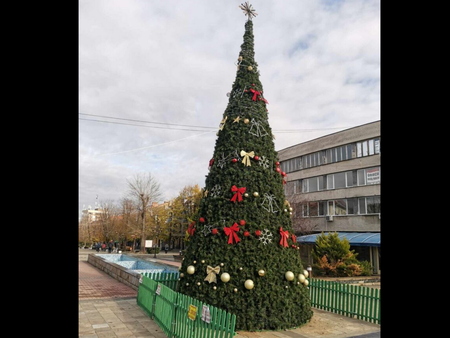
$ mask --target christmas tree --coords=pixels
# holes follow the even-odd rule
[[[206,178],[204,192],[197,215],[188,228],[189,241],[181,267],[178,291],[236,315],[236,328],[242,330],[271,330],[293,328],[308,322],[312,315],[309,292],[292,225],[289,203],[285,200],[284,187],[284,174],[280,169],[268,120],[268,102],[264,97],[257,64],[254,58],[254,42],[252,17],[257,16],[250,4],[246,3],[240,6],[248,16],[243,41],[237,62],[237,73],[229,97],[229,101],[219,126],[213,157],[209,163],[209,173]]]

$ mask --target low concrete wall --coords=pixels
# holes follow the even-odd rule
[[[139,286],[139,281],[141,274],[129,270],[115,263],[109,262],[104,259],[93,254],[89,254],[87,260],[90,264],[99,269],[103,271],[115,279],[134,289],[134,290],[138,290]]]

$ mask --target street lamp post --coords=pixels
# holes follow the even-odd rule
[[[156,250],[158,241],[159,233],[159,220],[157,215],[155,215],[156,229],[155,228],[156,240],[154,246],[154,258],[156,258]]]

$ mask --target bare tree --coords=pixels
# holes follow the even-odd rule
[[[145,242],[146,238],[145,223],[145,217],[147,209],[152,202],[156,202],[162,195],[160,188],[160,184],[156,180],[150,173],[146,174],[137,174],[134,176],[132,181],[127,180],[129,187],[129,196],[137,202],[139,202],[141,207],[141,217],[142,223],[141,242],[140,251],[145,254]]]

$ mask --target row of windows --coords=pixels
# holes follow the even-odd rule
[[[363,169],[348,171],[319,176],[288,182],[285,187],[285,194],[288,195],[336,189],[373,184],[377,184],[381,183],[381,170],[380,166]]]
[[[282,161],[280,165],[283,172],[287,173],[316,166],[338,162],[352,159],[362,157],[374,155],[380,153],[380,137],[359,142],[349,144],[324,150],[306,155],[301,156],[284,161]]]
[[[358,215],[377,214],[381,213],[381,196],[371,196],[369,197],[362,197],[321,201],[314,201],[299,203],[294,203],[293,206],[294,216],[305,217],[314,217],[330,215],[336,216],[351,215]]]

